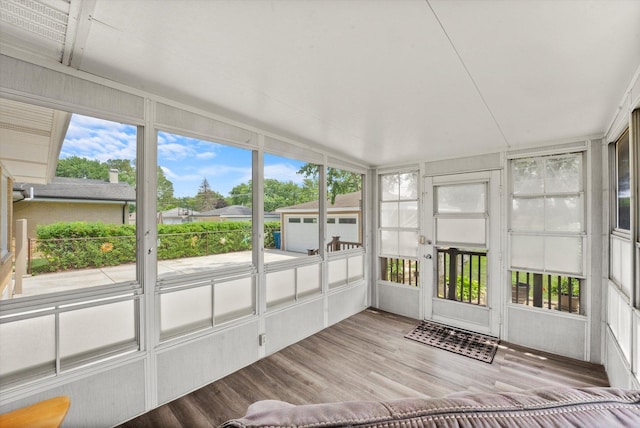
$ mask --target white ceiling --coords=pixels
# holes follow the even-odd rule
[[[65,41],[40,41],[8,21],[2,22],[2,44],[22,47],[87,72],[223,114],[300,141],[318,143],[341,155],[373,166],[472,155],[515,147],[604,134],[640,62],[640,1],[558,1],[344,0],[276,1],[88,0],[84,2],[61,0],[38,0],[70,15]]]

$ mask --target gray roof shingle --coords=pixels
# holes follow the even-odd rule
[[[32,186],[35,199],[68,199],[91,200],[134,202],[136,198],[136,191],[127,183],[111,183],[106,181],[91,179],[85,179],[62,177],[54,177],[51,183],[47,184],[15,183],[14,190],[23,192],[24,195],[29,195]]]

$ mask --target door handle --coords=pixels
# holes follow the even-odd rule
[[[423,256],[427,259],[432,259],[432,255],[431,254],[427,254]]]

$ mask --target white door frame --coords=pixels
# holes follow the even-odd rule
[[[424,291],[423,297],[424,318],[489,335],[499,337],[503,310],[502,259],[501,219],[502,215],[501,200],[501,170],[491,170],[479,172],[432,176],[425,177],[423,183],[423,223],[422,228],[425,237],[422,247],[422,266],[421,285]],[[487,182],[487,210],[488,214],[487,235],[487,307],[464,303],[456,302],[436,297],[437,280],[436,275],[437,251],[434,214],[434,186],[452,184]]]

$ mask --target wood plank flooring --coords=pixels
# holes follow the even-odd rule
[[[438,397],[461,391],[511,391],[556,385],[575,386],[608,386],[608,379],[602,366],[587,363],[536,351],[503,342],[491,365],[409,340],[402,337],[417,325],[416,320],[375,310],[368,309],[321,332],[215,382],[121,425],[122,428],[165,427],[215,427],[229,419],[242,416],[251,403],[264,399],[275,399],[297,404],[358,400],[383,400],[407,397]]]

